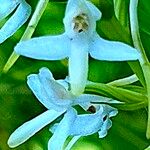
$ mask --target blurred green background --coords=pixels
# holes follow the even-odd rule
[[[39,68],[44,66],[49,68],[53,72],[55,79],[63,79],[68,75],[67,60],[57,61],[40,61],[22,57],[20,57],[13,67],[10,70],[7,74],[0,74],[0,150],[7,150],[11,149],[7,145],[7,141],[10,134],[19,126],[28,120],[33,118],[47,109],[42,105],[38,101],[28,88],[26,82],[27,75],[38,72]],[[133,111],[127,111],[119,110],[119,114],[113,118],[113,125],[105,139],[99,139],[97,134],[90,136],[81,138],[72,149],[75,150],[142,150],[150,145],[150,141],[146,139],[145,134],[146,130],[147,108]],[[113,0],[92,0],[93,3],[101,10],[103,15],[101,20],[97,22],[97,30],[100,35],[106,39],[122,41],[132,45],[132,41],[127,27],[121,25],[121,24],[116,18],[114,14]],[[33,36],[34,37],[46,35],[53,35],[62,33],[64,30],[62,19],[63,19],[66,3],[66,1],[60,0],[51,0],[48,5],[39,23]],[[127,62],[110,62],[98,61],[90,58],[89,71],[89,79],[93,81],[105,83],[133,74],[132,70]],[[150,20],[149,22],[150,14],[150,0],[139,0],[138,12],[140,29],[141,38],[145,49],[148,56],[150,56]],[[48,130],[49,126],[47,126],[22,145],[14,149],[17,150],[47,150],[47,143],[51,135],[51,134]],[[0,45],[0,71],[1,71],[13,50],[14,47],[21,37],[27,25],[27,23],[10,38]],[[124,4],[122,10],[128,21],[128,8],[129,0],[124,0]],[[27,1],[32,7],[32,14],[34,11],[38,0],[29,0]],[[136,70],[139,64],[131,62],[130,61],[130,65]],[[1,27],[6,20],[4,20],[0,25]]]

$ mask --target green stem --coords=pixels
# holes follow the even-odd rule
[[[118,0],[113,0],[114,4],[114,9],[115,15],[118,20],[121,24],[122,26],[126,27],[127,30],[128,28],[128,17],[127,13],[128,9],[126,4],[127,2],[128,1]]]
[[[79,135],[76,136],[74,136],[71,141],[70,141],[65,149],[66,150],[70,150],[72,147],[77,141],[78,140],[80,140],[78,139],[82,137]]]
[[[103,95],[107,97],[113,97],[122,101],[126,103],[122,104],[118,105],[120,104],[118,104],[114,106],[121,110],[132,111],[130,110],[135,110],[143,108],[147,106],[147,96],[143,94],[141,94],[142,92],[139,93],[137,92],[125,89],[108,85],[101,83],[88,82],[86,88],[86,92],[92,92],[99,95]]]
[[[140,61],[141,64],[148,63],[149,63],[149,62],[146,55],[144,48],[141,41],[139,30],[138,18],[137,14],[138,0],[130,0],[130,10],[129,8],[130,14],[130,21],[131,33],[133,41],[133,43],[135,47],[135,48],[139,50],[142,56],[141,60]]]
[[[122,86],[134,83],[134,82],[138,81],[138,77],[134,74],[135,75],[132,75],[128,77],[120,79],[107,83],[107,85],[118,86]]]
[[[50,0],[40,0],[37,5],[35,12],[34,12],[30,21],[21,39],[19,40],[22,41],[27,40],[31,38],[33,34],[40,19],[45,10],[47,5],[49,1]],[[13,65],[17,60],[19,57],[18,53],[17,55],[13,50],[13,52],[6,63],[4,67],[2,72],[5,73],[9,72],[8,71]]]
[[[147,96],[143,94],[129,90],[112,86],[101,83],[98,83],[88,82],[86,88],[86,92],[92,92],[99,95],[103,95],[107,97],[115,97],[113,98],[118,99],[126,103],[121,104],[117,104],[117,105],[114,104],[118,109],[123,110],[130,111],[139,109],[143,108],[147,106]],[[97,101],[96,103],[98,103]]]
[[[118,19],[121,24],[125,26],[126,22],[126,18],[125,20],[126,15],[124,11],[125,11],[124,7],[125,7],[124,3],[125,5],[125,1],[119,0],[113,0],[114,2],[114,9],[116,18]]]
[[[114,6],[114,8],[115,14],[118,20],[119,20],[120,16],[119,18],[120,14],[121,9],[120,11],[121,4],[121,0],[113,0]]]
[[[148,116],[147,129],[146,136],[149,140],[150,138],[150,65],[147,57],[143,46],[141,40],[139,31],[138,18],[137,14],[138,0],[130,0],[130,19],[131,33],[133,41],[134,46],[140,51],[141,55],[141,59],[139,60],[143,71],[146,83],[147,92],[148,100]]]
[[[150,146],[148,146],[148,147],[143,150],[150,150]]]
[[[102,83],[88,82],[86,85],[86,93],[87,91],[89,92],[93,92],[99,94],[106,95],[104,96],[109,96],[113,97],[112,96],[124,102],[131,103],[138,103],[144,101],[146,104],[147,100],[147,96],[141,93],[118,87],[110,86],[112,85],[107,85]]]
[[[149,140],[150,138],[150,64],[146,64],[142,65],[143,70],[146,82],[147,91],[148,101],[148,116],[147,127],[146,136]]]

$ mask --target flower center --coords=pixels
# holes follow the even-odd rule
[[[88,112],[95,113],[96,112],[96,108],[92,105],[87,109]]]
[[[86,14],[82,13],[83,14],[80,14],[73,18],[73,27],[74,31],[79,33],[87,30],[89,25],[88,22],[88,18]]]

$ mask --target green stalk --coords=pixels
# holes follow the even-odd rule
[[[112,85],[107,85],[102,83],[88,82],[86,85],[86,93],[87,91],[89,92],[93,92],[99,94],[101,94],[108,97],[108,96],[112,97],[112,96],[124,102],[131,103],[136,103],[143,102],[143,100],[146,104],[147,100],[147,96],[144,94],[137,92],[122,88],[118,87],[110,86]]]
[[[19,40],[22,41],[27,40],[31,38],[35,30],[38,23],[46,8],[49,1],[50,0],[40,0],[37,5],[34,13],[33,14],[31,19],[21,39]],[[19,57],[19,55],[13,51],[13,52],[6,63],[2,71],[3,73],[7,73],[10,68],[12,67]]]
[[[107,85],[118,86],[122,86],[131,84],[138,81],[138,77],[134,74],[128,77],[116,80],[115,80],[111,82],[107,83]]]
[[[145,149],[143,150],[150,150],[150,146],[149,146]]]
[[[130,0],[130,10],[129,8],[130,16],[130,21],[131,33],[133,41],[133,43],[135,47],[135,48],[139,50],[142,56],[141,60],[140,61],[141,65],[145,63],[149,63],[149,62],[146,55],[144,48],[141,41],[139,30],[138,18],[137,14],[138,0]]]
[[[150,139],[150,64],[143,64],[142,66],[145,78],[147,90],[148,102],[148,115],[147,128],[146,135],[147,139]]]
[[[128,17],[127,12],[128,10],[126,9],[128,9],[126,4],[127,2],[128,1],[118,0],[113,0],[114,4],[114,9],[115,15],[118,20],[121,24],[122,26],[126,27],[127,31],[128,29]]]
[[[114,8],[115,14],[118,20],[119,20],[120,16],[120,14],[121,8],[120,10],[121,4],[121,0],[113,0],[114,6]]]
[[[148,117],[147,128],[146,135],[147,139],[150,139],[150,64],[147,57],[143,46],[141,40],[139,31],[138,18],[137,14],[138,0],[130,0],[130,19],[131,33],[133,41],[134,46],[140,51],[141,55],[141,59],[139,60],[143,71],[146,83],[147,92],[148,100]]]
[[[129,4],[128,6],[129,2],[127,1],[117,0],[113,0],[114,4],[114,8],[115,14],[116,17],[122,26],[123,29],[127,34],[125,34],[124,37],[126,36],[126,38],[125,38],[124,39],[125,43],[132,44],[130,33],[129,21],[128,8]],[[128,62],[128,63],[133,71],[137,76],[139,79],[139,80],[143,86],[145,86],[145,82],[142,70],[139,71],[138,69],[142,69],[140,68],[136,68],[135,70],[135,65],[139,67],[138,64],[138,62]],[[120,36],[124,35],[122,33],[121,32]],[[113,29],[115,29],[115,25],[114,25]],[[112,22],[112,24],[114,24],[113,22],[117,22],[115,21]],[[134,78],[132,78],[133,80],[134,83]],[[141,71],[141,76],[140,74]],[[138,72],[136,71],[138,70]]]

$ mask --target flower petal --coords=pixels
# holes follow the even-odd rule
[[[8,140],[8,143],[9,147],[13,148],[23,143],[31,137],[45,126],[54,120],[63,113],[65,112],[61,111],[63,112],[58,112],[54,110],[49,110],[47,111],[33,119],[25,123],[14,131],[11,135]]]
[[[45,82],[48,80],[46,80],[43,85],[43,82],[41,82],[39,75],[33,74],[31,75],[29,75],[28,78],[27,83],[30,88],[34,94],[43,105],[48,109],[56,109],[54,110],[59,111],[66,110],[68,106],[68,105],[70,106],[71,101],[69,100],[70,101],[63,100],[63,101],[59,98],[58,100],[58,95],[57,95],[59,92],[59,88],[58,91],[55,91],[55,87],[52,86],[56,86],[55,85],[48,82],[49,83]],[[49,92],[48,94],[46,90],[45,91],[45,86],[48,87],[49,87]],[[51,83],[56,82],[52,80]],[[51,84],[49,85],[46,84]],[[54,87],[54,91],[53,89]],[[68,103],[69,101],[69,104]]]
[[[84,136],[85,136],[93,134],[99,131],[100,129],[101,133],[102,133],[106,132],[111,126],[111,121],[109,119],[110,116],[112,116],[112,111],[116,111],[116,109],[110,106],[106,105],[99,105],[100,107],[98,111],[94,114],[88,114],[82,115],[78,115],[71,129],[70,134],[74,136],[79,136],[77,135]],[[107,117],[106,119],[105,121],[105,117]],[[115,115],[118,113],[114,114]],[[108,110],[107,108],[108,106]]]
[[[44,85],[42,85],[39,79],[38,75],[34,74],[30,75],[29,75],[27,79],[27,83],[30,88],[39,101],[48,109],[54,108],[55,105],[52,103],[51,104],[51,100],[47,94],[44,88]]]
[[[22,0],[21,4],[18,7],[16,11],[12,16],[4,25],[1,29],[0,32],[0,43],[4,42],[7,38],[11,36],[26,22],[29,17],[31,13],[31,9],[30,5],[29,5],[23,0]]]
[[[68,15],[70,12],[81,9],[81,10],[84,9],[80,6],[84,6],[85,2],[85,0],[68,0],[68,2],[66,8],[65,15]],[[77,13],[79,12],[77,11],[76,11]],[[74,16],[73,15],[73,17],[74,17]]]
[[[98,111],[94,114],[90,114],[78,115],[71,129],[70,134],[74,136],[79,136],[77,135],[84,136],[90,135],[97,132],[99,131],[97,130],[100,130],[103,124],[102,115],[102,110],[100,107],[99,111]]]
[[[62,85],[58,83],[53,79],[52,79],[44,74],[46,74],[46,69],[45,71],[42,67],[42,69],[40,69],[39,74],[39,78],[41,82],[44,86],[45,91],[47,91],[47,93],[49,96],[50,97],[54,97],[55,95],[55,98],[60,99],[65,99],[67,95],[67,91]],[[47,71],[49,71],[48,68]]]
[[[92,12],[92,16],[96,19],[94,20],[99,20],[101,17],[101,13],[99,9],[94,5],[90,2],[86,0],[69,0],[67,5],[65,15],[68,15],[70,12],[75,11],[77,13],[81,12],[79,11],[87,12],[88,8],[90,12],[91,14]]]
[[[19,1],[17,0],[13,1],[15,0],[0,0],[0,5],[1,3],[0,8],[0,21],[6,17],[16,8],[19,3]]]
[[[66,114],[65,113],[64,117],[59,124],[55,131],[53,135],[50,139],[48,143],[48,150],[62,150],[64,143],[69,135],[70,134],[70,130],[73,124],[76,117],[76,111],[73,109],[69,109],[71,110],[68,110]]]
[[[49,70],[46,68],[41,68],[39,72],[39,78],[41,82],[44,86],[45,88],[45,92],[46,90],[49,96],[50,97],[54,97],[54,96],[59,99],[61,99],[65,98],[67,94],[67,90],[60,84],[55,81],[56,80],[49,75],[48,77]]]
[[[67,35],[63,34],[62,35],[54,36],[46,36],[35,38],[32,39],[27,41],[23,41],[17,44],[17,46],[15,48],[15,52],[21,55],[32,58],[42,60],[58,60],[66,58],[68,55],[69,57],[70,45],[70,41]]]
[[[112,121],[108,118],[107,119],[103,124],[101,130],[97,133],[99,134],[99,138],[104,138],[107,134],[108,129],[110,129],[112,125]]]
[[[110,117],[116,116],[118,112],[118,110],[117,109],[112,107],[108,105],[103,104],[102,107],[103,105],[102,109],[103,107],[103,124],[101,128],[101,130],[99,130],[98,135],[99,133],[99,138],[104,138],[107,134],[108,129],[110,129],[112,125],[112,120],[111,122]]]
[[[105,104],[102,104],[103,108],[103,114],[107,114],[109,116],[107,117],[112,117],[117,115],[118,114],[118,110],[115,108]],[[108,114],[108,112],[109,112],[109,113]]]
[[[86,3],[91,12],[93,17],[94,17],[96,21],[101,19],[102,14],[100,10],[94,5],[90,2],[88,1],[86,1]]]
[[[68,105],[70,107],[73,102],[69,99],[72,99],[72,95],[60,84],[56,82],[57,81],[51,79],[48,77],[44,76],[45,73],[46,72],[41,69],[39,75],[40,80],[42,85],[45,85],[43,86],[45,90],[47,93],[47,94],[53,103],[61,108],[63,108],[67,109]],[[55,96],[55,100],[54,98]]]
[[[58,83],[63,86],[66,90],[69,90],[70,86],[69,88],[69,83],[65,80],[67,79],[62,80],[64,79],[61,79],[57,80],[57,82]]]
[[[72,105],[73,101],[69,100],[72,99],[72,95],[60,84],[55,81],[53,77],[51,72],[47,69],[49,68],[41,68],[39,72],[39,74],[33,74],[28,76],[27,83],[28,84],[30,88],[38,99],[46,108],[50,109],[54,109],[58,111],[66,110],[66,109]]]
[[[119,42],[105,40],[101,38],[100,37],[98,34],[96,34],[91,43],[90,48],[90,52],[89,50],[91,57],[92,57],[99,60],[116,61],[121,61],[134,60],[138,60],[140,57],[140,53],[134,48],[126,44]]]
[[[55,80],[52,73],[51,72],[48,68],[44,67],[42,67],[39,71],[39,76],[45,78],[52,80]]]

